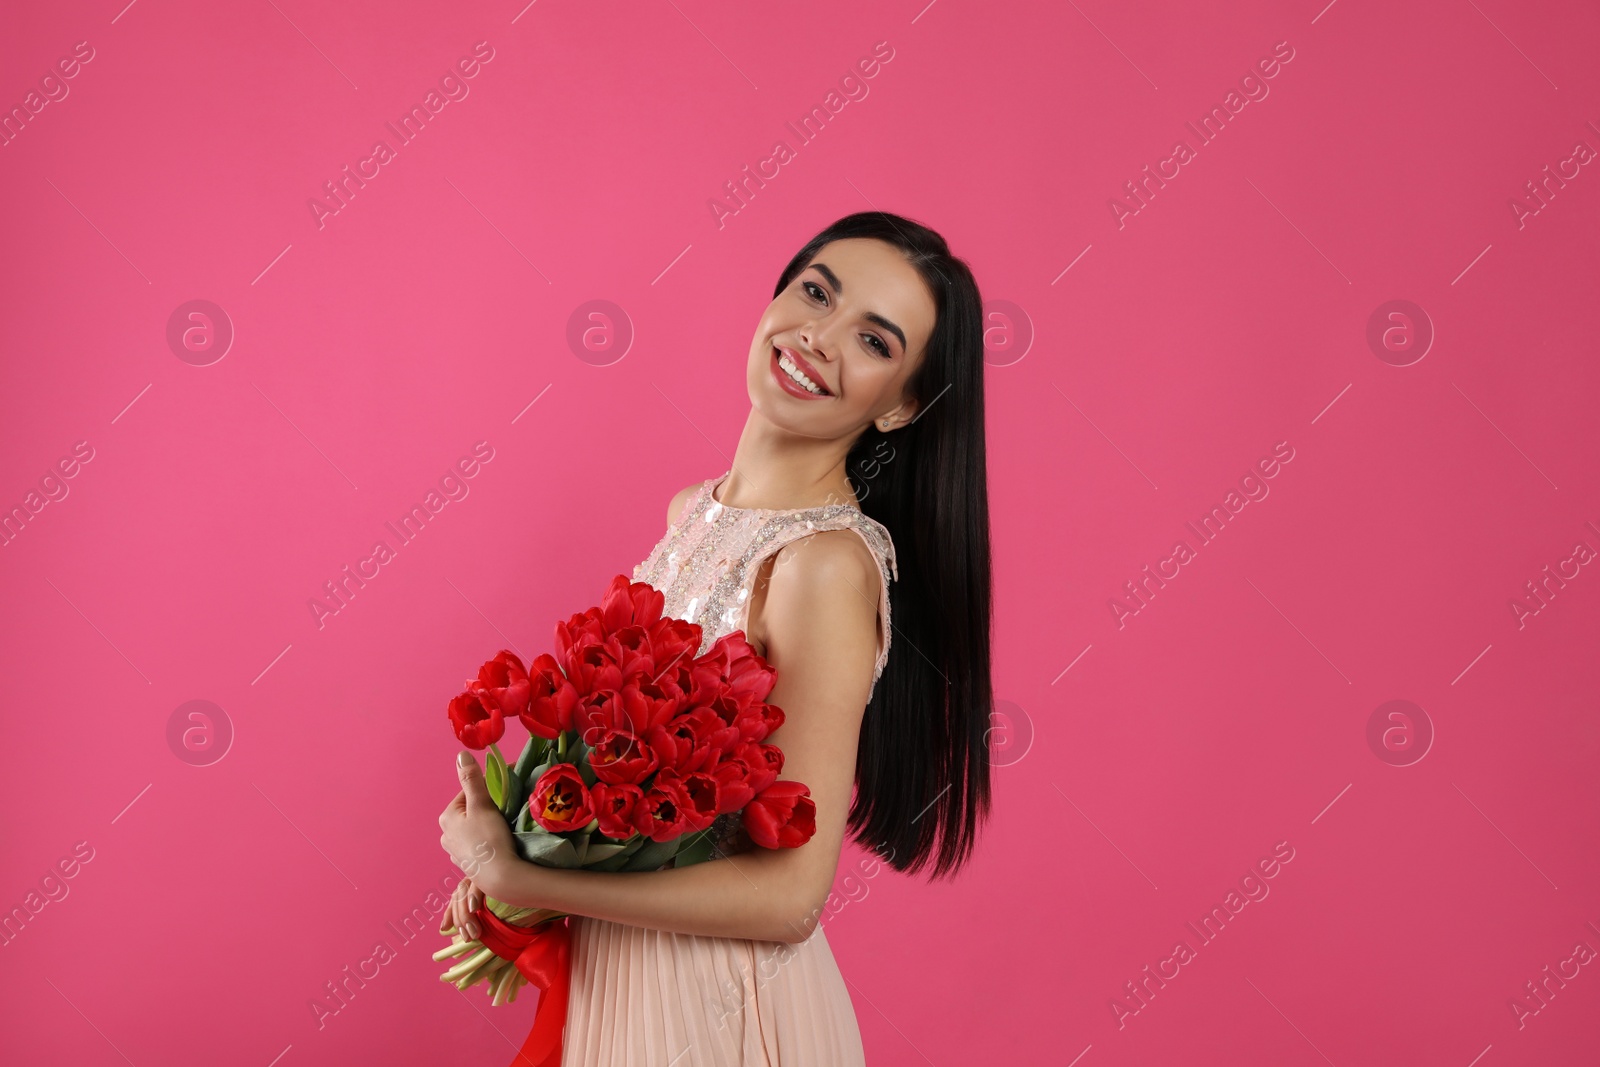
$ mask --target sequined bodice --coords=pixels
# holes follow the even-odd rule
[[[753,587],[767,558],[787,544],[818,531],[852,529],[864,539],[877,562],[881,578],[879,594],[880,638],[873,678],[874,688],[886,662],[892,633],[889,612],[889,583],[898,577],[893,544],[888,530],[853,505],[831,505],[802,509],[759,509],[726,507],[713,494],[728,475],[702,483],[646,559],[636,567],[631,580],[648,582],[664,594],[664,614],[700,624],[703,635],[701,653],[727,632],[746,629]],[[737,815],[719,817],[712,835],[720,853],[743,851],[746,839],[737,833]]]
[[[632,580],[648,582],[664,594],[664,613],[702,626],[702,653],[724,634],[746,628],[753,587],[765,558],[789,543],[817,531],[851,529],[863,537],[878,563],[881,577],[879,603],[883,624],[873,683],[880,677],[889,649],[888,587],[897,574],[892,541],[887,529],[853,505],[827,505],[813,508],[777,510],[726,507],[715,499],[714,490],[726,477],[703,482],[647,558],[635,568]]]

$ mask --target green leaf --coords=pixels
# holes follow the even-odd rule
[[[622,854],[628,846],[622,843],[604,841],[600,842],[591,841],[584,857],[584,866],[592,866],[600,862]]]
[[[507,818],[514,818],[520,805],[524,804],[527,798],[527,786],[514,770],[508,770],[504,798],[500,805],[500,809]]]
[[[596,784],[598,779],[589,763],[589,759],[592,749],[579,738],[575,738],[573,744],[569,747],[567,755],[568,761],[575,764],[586,786],[591,787]]]
[[[636,835],[624,843],[616,844],[605,842],[597,844],[591,842],[589,857],[590,862],[585,865],[590,869],[609,872],[620,871],[626,862],[645,845],[650,842],[642,835]],[[596,859],[596,850],[604,849],[608,850],[613,847],[619,850],[604,858]]]
[[[576,868],[579,864],[577,851],[571,841],[563,837],[540,830],[530,832],[520,832],[515,834],[518,850],[525,860],[543,866],[566,868]]]
[[[681,836],[665,842],[657,842],[649,839],[620,869],[626,871],[645,871],[656,870],[673,857],[683,839]]]
[[[505,797],[507,769],[503,758],[496,745],[490,744],[485,761],[485,780],[490,797],[497,807],[501,806]]]
[[[530,735],[514,767],[515,774],[526,783],[528,779],[528,772],[544,758],[550,743],[536,735]]]
[[[555,763],[550,760],[545,760],[532,768],[528,773],[525,779],[530,795],[539,780]]]
[[[674,856],[674,868],[680,868],[709,860],[715,852],[711,832],[707,830],[690,836]]]

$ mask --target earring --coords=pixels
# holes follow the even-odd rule
[[[886,418],[880,421],[880,428],[885,431],[889,429],[890,424],[890,420]]]

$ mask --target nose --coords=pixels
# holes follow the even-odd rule
[[[815,323],[809,323],[798,331],[799,338],[806,350],[804,354],[809,358],[813,356],[826,362],[832,358],[822,346],[822,329]]]

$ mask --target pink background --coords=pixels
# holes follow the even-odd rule
[[[846,883],[862,852],[847,851],[828,936],[851,988],[871,1064],[1591,1064],[1600,1035],[1600,967],[1565,959],[1600,946],[1596,693],[1600,574],[1568,557],[1600,547],[1594,348],[1600,176],[1565,159],[1600,146],[1597,13],[1580,3],[1114,5],[606,3],[111,3],[12,11],[0,41],[0,105],[12,109],[82,40],[94,56],[0,153],[5,199],[0,508],[19,507],[80,440],[94,453],[0,552],[5,716],[0,905],[18,908],[79,841],[93,856],[0,952],[8,1061],[75,1064],[503,1063],[528,1030],[534,997],[495,1010],[438,982],[436,929],[403,944],[391,929],[453,870],[437,843],[436,815],[456,790],[444,706],[471,668],[509,640],[526,652],[653,546],[675,490],[725,471],[747,409],[742,367],[754,324],[787,257],[834,217],[875,206],[927,221],[971,263],[995,312],[987,386],[996,591],[997,807],[973,867],[948,885],[883,872]],[[494,454],[424,530],[321,627],[308,605],[481,440]],[[234,734],[224,757],[203,767],[180,760],[168,724],[188,700],[212,701]],[[482,40],[494,54],[409,145],[387,129]],[[1212,544],[1188,530],[1281,441],[1294,453]],[[227,354],[168,346],[168,320],[196,298],[218,305],[236,333]],[[811,144],[788,129],[881,42],[893,53]],[[1282,841],[1294,854],[1209,944],[1189,930]],[[1282,41],[1293,53],[1211,144],[1189,130]],[[396,156],[320,228],[307,202],[383,138]],[[1183,537],[1197,555],[1120,627],[1109,603]],[[796,156],[721,225],[707,203],[782,138]],[[1425,354],[1368,345],[1368,321],[1394,299],[1437,334]],[[310,1002],[383,940],[396,957],[320,1027]],[[632,341],[573,350],[568,321],[592,299],[618,306]],[[1369,745],[1368,720],[1389,700],[1411,701],[1435,736],[1419,762],[1404,730]],[[1123,188],[1182,138],[1196,155],[1141,206]],[[1195,955],[1141,1002],[1125,988],[1182,940]],[[1511,604],[1548,567],[1578,573],[1520,624]]]

